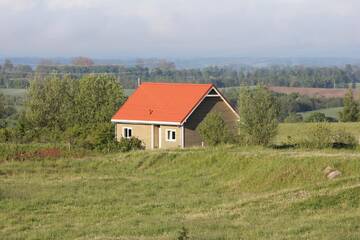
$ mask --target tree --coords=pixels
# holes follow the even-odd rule
[[[246,142],[252,144],[261,145],[267,145],[277,132],[278,122],[277,118],[279,113],[279,107],[272,94],[266,88],[261,86],[257,86],[257,87],[253,89],[246,87],[241,88],[239,100],[239,110],[240,120],[239,124],[240,130],[240,135],[245,138]]]
[[[94,65],[94,61],[90,58],[86,57],[80,57],[82,56],[78,57],[77,57],[72,60],[72,64],[74,65],[81,66],[90,66]]]
[[[105,75],[91,75],[85,76],[79,80],[79,88],[78,93],[76,96],[76,104],[78,108],[77,115],[77,121],[81,123],[93,123],[106,122],[110,121],[112,116],[124,100],[124,95],[122,87],[116,82],[116,78],[112,76],[103,74]]]
[[[227,127],[225,122],[219,113],[213,112],[209,112],[200,124],[198,125],[197,130],[200,135],[202,139],[207,145],[212,146],[228,142],[230,137],[229,136],[229,131]]]
[[[349,88],[344,98],[344,107],[342,111],[343,112],[339,112],[339,117],[342,122],[354,122],[358,121],[359,117],[359,105],[355,100],[353,94],[353,92],[351,88]]]
[[[85,76],[79,80],[73,79],[66,77],[62,78],[55,76],[43,79],[36,79],[31,82],[28,94],[28,99],[26,103],[25,113],[26,119],[34,128],[46,128],[63,131],[76,124],[99,123],[108,123],[114,113],[123,101],[123,92],[121,86],[116,82],[115,78],[107,75],[93,75],[89,76]]]
[[[72,93],[69,97],[71,86],[77,82],[67,78],[60,78],[57,76],[52,76],[44,79],[36,79],[31,82],[29,87],[28,98],[26,102],[25,114],[28,121],[34,127],[64,130],[68,124],[67,121],[68,116],[73,114],[75,107],[72,101],[75,97]]]

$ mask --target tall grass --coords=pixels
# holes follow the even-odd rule
[[[359,189],[360,177],[360,153],[352,150],[324,150],[320,151],[284,150],[274,150],[258,147],[242,147],[224,146],[210,149],[194,149],[167,151],[143,151],[87,157],[80,159],[64,158],[33,161],[7,161],[0,163],[0,239],[175,239],[183,227],[187,228],[190,239],[357,239],[359,235],[360,209],[358,205],[360,201]],[[328,165],[343,172],[343,176],[333,181],[326,180],[322,171]]]
[[[317,125],[317,123],[280,123],[279,128],[278,135],[274,138],[274,143],[281,143],[288,142],[289,137],[294,141],[300,141],[307,137],[309,131]],[[342,131],[350,133],[359,141],[360,139],[360,122],[349,123],[339,122],[334,123],[328,123],[329,128],[334,131]]]

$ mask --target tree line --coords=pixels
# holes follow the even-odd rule
[[[39,65],[34,69],[27,65],[13,65],[10,60],[6,60],[4,64],[0,67],[0,88],[24,88],[28,87],[31,80],[37,77],[44,77],[50,74],[54,74],[62,76],[66,75],[76,78],[80,78],[85,75],[90,74],[106,74],[113,75],[122,86],[127,89],[136,88],[136,80],[140,77],[143,81],[168,82],[212,83],[220,88],[244,85],[256,85],[260,84],[278,86],[303,87],[321,87],[326,88],[355,86],[360,80],[360,66],[350,65],[343,67],[317,67],[295,66],[279,66],[259,67],[243,66],[239,67],[229,66],[210,66],[205,68],[189,69],[177,69],[174,63],[160,62],[152,67],[139,63],[133,66],[115,65],[94,65],[91,59],[83,58],[76,58],[71,65],[58,65],[46,61]]]

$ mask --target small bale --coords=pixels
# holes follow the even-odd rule
[[[323,171],[324,175],[326,176],[330,173],[336,169],[331,168],[333,167],[327,166]]]
[[[328,180],[329,179],[334,179],[342,175],[342,173],[340,171],[336,170],[332,171],[327,175]]]

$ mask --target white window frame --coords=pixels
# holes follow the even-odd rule
[[[174,129],[166,129],[166,141],[169,142],[176,142],[176,134],[177,136],[176,131],[175,129]],[[173,139],[169,139],[168,136],[169,138],[169,132],[174,132],[175,134],[175,138]],[[172,134],[170,136],[174,136]]]
[[[133,135],[133,129],[130,127],[123,127],[122,130],[122,134],[123,138],[125,138],[130,139]],[[126,136],[126,132],[124,132],[128,130],[131,130],[131,136],[129,137],[130,136]]]

